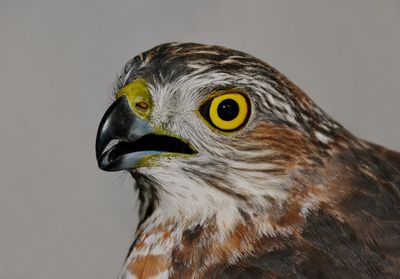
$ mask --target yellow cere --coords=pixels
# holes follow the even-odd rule
[[[242,94],[238,93],[228,93],[226,94],[220,95],[216,97],[212,100],[209,112],[210,119],[214,125],[218,128],[222,130],[234,130],[240,127],[246,120],[249,111],[248,106],[246,99]],[[222,101],[226,100],[230,99],[237,103],[239,110],[237,115],[234,119],[230,120],[223,120],[218,114],[218,108]]]
[[[148,118],[151,112],[152,108],[152,101],[150,93],[146,84],[145,80],[142,79],[138,79],[125,86],[116,94],[116,98],[120,98],[122,96],[126,96],[130,107],[133,112],[144,119]]]

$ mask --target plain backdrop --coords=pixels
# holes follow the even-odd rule
[[[137,219],[137,204],[132,179],[116,173],[106,173],[99,170],[95,158],[94,147],[96,130],[100,119],[110,102],[111,89],[118,72],[129,58],[160,43],[172,41],[190,41],[222,45],[251,53],[276,67],[302,88],[327,112],[360,137],[400,150],[400,89],[400,0],[280,1],[138,1],[128,0],[100,1],[70,0],[10,1],[0,0],[0,205],[0,278],[66,278],[116,278],[134,235]]]

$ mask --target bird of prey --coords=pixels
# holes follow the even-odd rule
[[[251,55],[224,47],[191,43],[165,43],[142,53],[129,61],[118,78],[115,88],[115,101],[108,109],[100,122],[96,142],[96,151],[99,167],[106,171],[127,171],[132,175],[139,193],[140,207],[140,223],[120,276],[125,279],[140,278],[400,278],[400,154],[356,137],[325,113],[299,88],[274,68]]]

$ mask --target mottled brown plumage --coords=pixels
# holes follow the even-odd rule
[[[195,44],[164,44],[141,54],[128,62],[118,81],[116,92],[138,79],[145,79],[154,103],[148,122],[159,130],[189,143],[194,153],[183,157],[157,156],[146,162],[127,168],[135,179],[141,202],[141,222],[120,278],[392,278],[400,278],[400,154],[357,138],[317,107],[301,90],[275,69],[250,55],[220,47]],[[243,128],[227,133],[206,125],[200,114],[193,112],[211,95],[225,90],[243,92],[249,99],[251,114]],[[138,142],[128,137],[123,141]]]

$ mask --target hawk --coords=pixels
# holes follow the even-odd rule
[[[139,193],[140,207],[140,220],[134,240],[119,278],[387,278],[400,278],[400,154],[357,138],[318,107],[303,91],[275,69],[257,58],[242,52],[218,46],[189,43],[167,43],[155,47],[131,59],[124,68],[115,85],[115,101],[108,109],[100,122],[96,142],[96,153],[99,167],[106,171],[127,171],[132,175]]]

